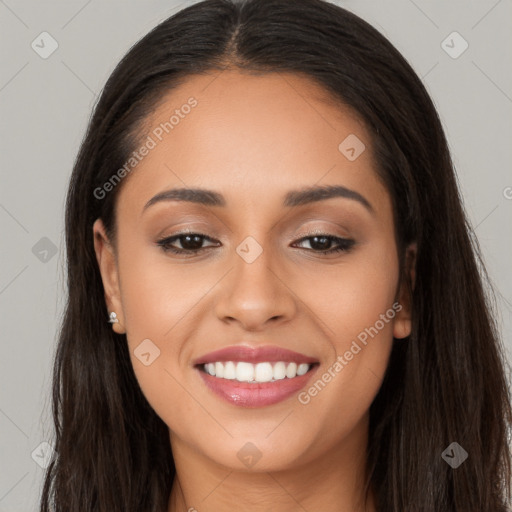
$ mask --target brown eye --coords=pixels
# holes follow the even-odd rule
[[[208,247],[202,247],[204,240],[215,241],[208,236],[198,233],[182,233],[158,240],[157,243],[165,252],[171,252],[177,254],[192,254],[197,253],[207,248]],[[177,240],[181,246],[181,248],[173,246]]]
[[[319,252],[323,254],[328,254],[340,252],[347,252],[351,249],[355,242],[353,239],[342,238],[326,234],[314,234],[316,235],[302,238],[299,242],[308,241],[312,249],[306,249],[315,252]],[[331,247],[333,243],[335,243],[335,247]]]

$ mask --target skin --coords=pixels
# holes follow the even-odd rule
[[[237,508],[248,511],[277,511],[314,510],[350,512],[361,511],[368,431],[369,408],[382,383],[394,338],[407,337],[411,327],[409,300],[405,289],[399,289],[399,269],[390,196],[376,174],[369,133],[349,108],[331,104],[323,90],[303,76],[281,73],[256,76],[231,70],[191,78],[168,94],[147,120],[145,136],[193,96],[199,103],[124,179],[117,203],[117,246],[111,246],[100,218],[93,226],[95,249],[105,289],[106,307],[117,314],[116,332],[126,333],[133,366],[140,387],[157,414],[168,426],[177,472],[169,502],[169,511],[224,512]],[[208,390],[191,361],[211,351],[242,343],[251,346],[276,345],[311,356],[320,362],[313,383],[347,351],[360,332],[373,325],[398,300],[403,307],[307,405],[300,402],[296,395],[271,406],[255,408],[239,407],[225,401]],[[372,205],[373,213],[353,199],[338,197],[292,208],[283,206],[283,197],[288,191],[315,185],[341,185],[358,192]],[[212,189],[226,196],[226,206],[203,206],[187,202],[163,201],[143,210],[145,204],[160,191],[183,186]],[[185,257],[167,253],[155,243],[158,239],[176,234],[187,228],[214,240],[202,239],[203,252]],[[351,251],[324,255],[307,233],[312,229],[356,241]],[[349,134],[355,134],[367,147],[355,161],[349,161],[337,148]],[[255,239],[264,252],[250,264],[235,251],[248,235]],[[147,338],[160,349],[160,356],[145,367],[133,352]],[[248,441],[256,446],[262,458],[250,469],[236,456]],[[373,493],[365,511],[376,512]],[[173,246],[180,248],[188,241],[177,239]]]

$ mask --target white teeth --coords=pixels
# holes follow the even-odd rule
[[[268,362],[263,362],[255,364],[244,362],[237,362],[230,361],[228,362],[222,362],[208,363],[204,364],[204,369],[207,374],[221,378],[243,382],[263,383],[289,378],[289,379],[306,374],[312,365],[303,363],[298,365],[294,362],[287,363],[283,362],[278,362],[274,363]]]
[[[273,376],[273,372],[272,365],[266,361],[262,363],[258,363],[255,368],[255,375],[254,380],[261,382],[268,382],[272,380]]]
[[[236,366],[236,380],[243,382],[247,382],[254,379],[254,371],[255,371],[254,367],[251,363],[243,362],[239,362]]]
[[[275,380],[280,380],[285,378],[286,376],[286,367],[284,362],[278,362],[274,364],[273,372],[273,376]]]
[[[297,375],[301,376],[305,374],[308,370],[309,369],[309,365],[307,364],[300,364],[297,369]]]
[[[296,376],[297,368],[297,367],[296,363],[292,362],[290,363],[289,363],[286,369],[286,375],[288,378],[292,378]]]
[[[223,378],[231,380],[236,378],[236,368],[233,362],[229,361],[231,362],[228,362],[224,363],[224,374]]]
[[[215,375],[219,377],[219,378],[223,378],[224,374],[224,365],[220,362],[216,362],[215,365]]]

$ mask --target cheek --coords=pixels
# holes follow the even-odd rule
[[[202,299],[207,295],[216,279],[212,278],[211,272],[199,265],[180,264],[172,264],[158,248],[152,248],[140,241],[137,243],[125,235],[123,246],[120,245],[119,260],[120,283],[127,340],[133,368],[142,391],[157,414],[168,424],[179,430],[179,425],[175,425],[176,419],[186,417],[192,404],[190,398],[184,391],[183,365],[187,363],[184,348],[189,347],[187,343],[197,326],[197,313],[204,312]]]
[[[164,345],[166,340],[172,338],[174,333],[187,323],[190,313],[200,298],[206,294],[212,282],[207,273],[200,269],[200,265],[172,264],[161,250],[141,240],[137,242],[125,238],[125,246],[119,250],[119,262],[121,289],[126,331],[130,344],[146,338],[154,339],[155,343]]]
[[[382,321],[381,315],[385,315],[395,302],[398,280],[398,261],[395,247],[384,238],[381,243],[369,245],[349,256],[342,262],[320,271],[303,272],[294,289],[316,315],[317,323],[321,326],[326,338],[331,341],[334,357],[334,349],[337,354],[342,354],[350,348],[351,342],[361,334],[360,338],[377,323],[379,339],[387,339],[391,337],[393,321],[396,313],[392,308]]]
[[[331,345],[328,359],[320,368],[310,386],[297,397],[305,409],[304,421],[323,422],[330,435],[320,442],[324,443],[333,442],[332,437],[344,436],[365,414],[380,388],[388,363],[393,341],[393,322],[399,306],[395,299],[398,276],[398,260],[393,246],[381,246],[379,251],[367,250],[354,265],[336,268],[337,277],[331,276],[327,286],[327,280],[320,283],[311,299],[316,301],[318,311],[322,311],[322,317],[328,326],[324,331]]]
[[[355,372],[350,384],[355,389],[359,386],[364,387],[364,380],[370,378],[377,382],[384,373],[393,340],[393,324],[396,313],[397,304],[395,298],[398,279],[398,262],[395,248],[390,246],[386,248],[381,247],[381,251],[370,249],[365,253],[366,257],[359,260],[358,264],[343,276],[337,300],[333,300],[331,319],[335,319],[333,329],[336,333],[334,343],[337,354],[342,356],[346,362],[345,370],[349,369],[348,374]],[[365,367],[364,371],[358,368]]]
[[[156,261],[152,254],[152,250],[134,250],[125,253],[124,259],[120,260],[121,290],[127,340],[132,364],[136,378],[143,393],[155,412],[165,423],[184,436],[187,430],[179,431],[183,423],[175,419],[188,417],[191,404],[183,388],[182,376],[178,369],[181,351],[180,333],[185,329],[190,329],[191,311],[197,302],[201,286],[199,281],[194,285],[184,286],[179,272],[171,271],[169,265],[162,264],[165,260]]]

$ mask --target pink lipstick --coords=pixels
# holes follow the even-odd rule
[[[246,345],[229,347],[209,353],[196,359],[194,364],[206,386],[216,394],[232,404],[247,407],[258,407],[267,406],[284,400],[297,392],[305,386],[318,366],[318,360],[312,357],[275,346],[252,348]]]

